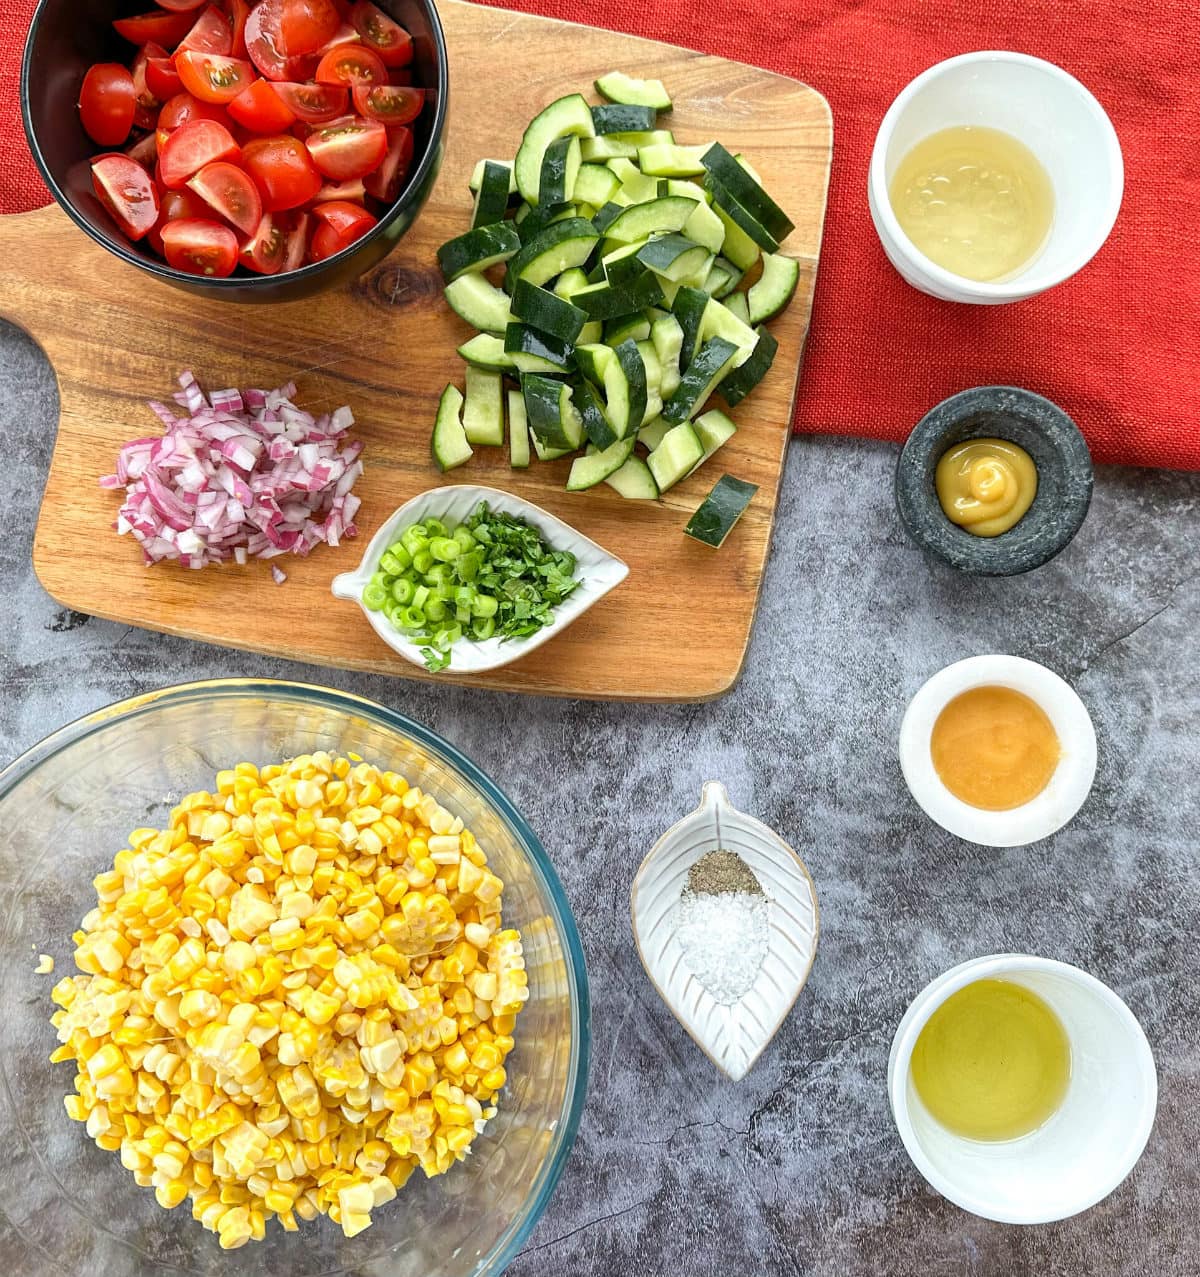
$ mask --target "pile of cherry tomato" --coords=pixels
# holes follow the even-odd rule
[[[91,161],[93,188],[121,231],[132,241],[144,241],[175,269],[209,277],[229,276],[239,265],[258,274],[276,274],[331,257],[367,232],[399,193],[414,154],[410,125],[424,106],[425,91],[411,86],[412,41],[409,33],[368,0],[159,0],[159,8],[112,24],[138,50],[130,66],[99,62],[85,74],[79,101],[83,129],[105,152]]]

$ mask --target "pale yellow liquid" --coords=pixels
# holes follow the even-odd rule
[[[901,161],[890,187],[891,204],[902,229],[920,251],[948,271],[974,281],[997,281],[1016,274],[1040,252],[1048,237],[1054,214],[1054,190],[1048,174],[1029,148],[1004,131],[974,126],[960,126],[936,132],[915,145]]]
[[[1040,1127],[1059,1108],[1066,1094],[1071,1074],[1071,1047],[1061,1022],[1046,1002],[1026,987],[1006,980],[982,979],[952,994],[932,1015],[919,1036],[912,1055],[912,1077],[918,1095],[932,1117],[953,1134],[977,1141],[1014,1140]]]

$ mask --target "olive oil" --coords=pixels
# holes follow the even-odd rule
[[[1000,281],[1017,273],[1036,257],[1048,238],[1054,211],[1054,190],[1048,174],[1029,148],[1004,131],[976,126],[960,126],[936,132],[916,144],[901,161],[890,186],[890,199],[900,227],[922,253],[950,272],[975,281]]]
[[[919,1036],[912,1055],[912,1077],[918,1096],[933,1118],[955,1135],[978,1141],[1010,1141],[1034,1131],[1053,1115],[1065,1097],[1071,1074],[1070,1043],[1059,1019],[1045,1001],[1021,984],[998,979],[981,979],[952,994],[933,1014]]]

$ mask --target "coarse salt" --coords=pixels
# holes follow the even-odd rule
[[[688,965],[716,1002],[727,1006],[737,1002],[750,990],[766,956],[769,947],[768,900],[762,893],[728,892],[708,894],[684,890],[677,908],[677,937]]]

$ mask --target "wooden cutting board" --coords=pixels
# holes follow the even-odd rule
[[[453,668],[435,677],[497,689],[600,699],[687,701],[718,697],[735,683],[744,659],[768,551],[819,255],[831,154],[831,118],[825,99],[804,84],[748,66],[606,31],[446,0],[440,7],[450,51],[450,114],[442,172],[427,208],[393,254],[353,286],[300,303],[254,307],[197,300],[117,261],[80,232],[57,207],[0,219],[0,313],[28,330],[57,370],[62,416],[34,542],[33,565],[45,589],[64,606],[116,621],[295,660],[420,678],[429,676],[392,653],[373,633],[357,608],[328,594],[332,577],[355,566],[369,538],[392,510],[419,492],[441,483],[474,482],[509,488],[573,524],[631,566],[626,582],[559,636],[528,657],[488,674],[458,678]],[[471,332],[445,305],[434,249],[469,225],[468,175],[478,157],[513,155],[523,126],[543,105],[613,69],[664,79],[676,103],[669,125],[683,144],[717,138],[748,157],[797,225],[783,249],[802,264],[798,296],[772,327],[781,347],[769,377],[733,414],[740,431],[712,462],[657,503],[627,502],[606,486],[578,495],[563,491],[569,460],[510,471],[506,449],[483,449],[463,468],[441,477],[430,462],[428,440],[438,396],[449,379],[462,384],[463,366],[454,350]],[[97,487],[97,477],[112,470],[120,443],[159,430],[144,401],[168,396],[183,368],[191,368],[206,389],[297,381],[299,405],[317,413],[348,402],[365,445],[358,538],[300,559],[280,560],[289,580],[276,587],[265,563],[190,571],[166,564],[146,569],[135,541],[110,531],[120,497]],[[759,493],[724,546],[716,552],[682,535],[682,526],[718,477],[725,471],[759,485]]]

